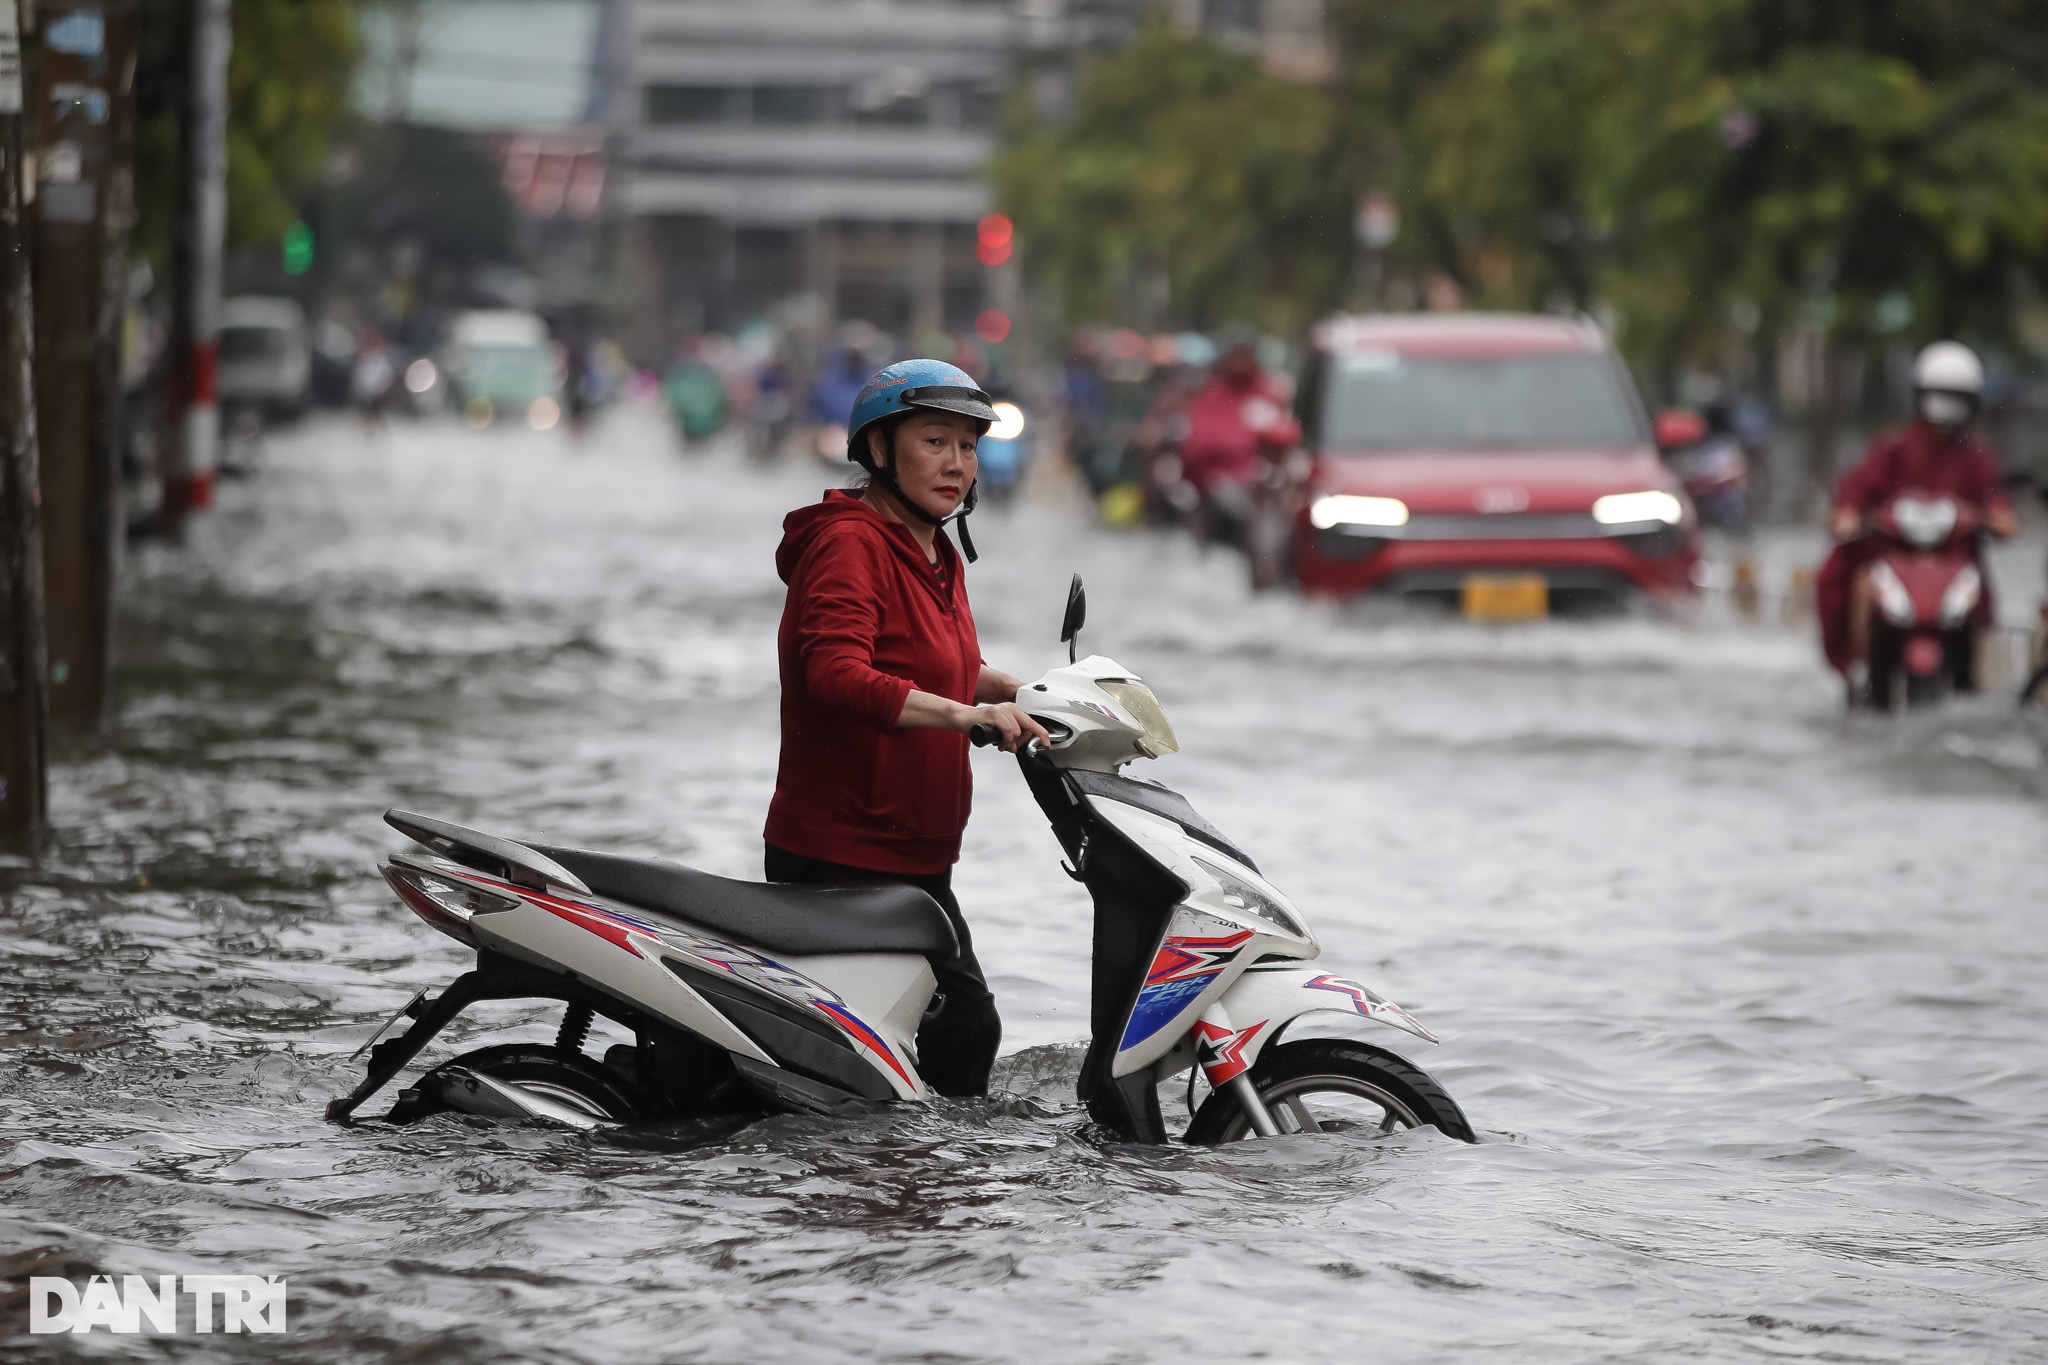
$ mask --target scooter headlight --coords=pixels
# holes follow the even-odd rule
[[[1965,566],[1957,575],[1945,592],[1941,604],[1941,619],[1944,628],[1953,628],[1962,624],[1976,608],[1982,596],[1982,578],[1975,566]]]
[[[1257,916],[1296,938],[1308,938],[1307,933],[1289,911],[1272,897],[1243,878],[1198,856],[1192,860],[1219,883],[1225,902],[1236,909]]]
[[[1869,574],[1869,581],[1879,610],[1895,627],[1908,628],[1915,624],[1916,615],[1911,596],[1903,582],[1889,563],[1879,559],[1872,567]]]
[[[1143,683],[1133,680],[1112,679],[1098,681],[1097,685],[1114,700],[1130,719],[1138,724],[1143,732],[1139,744],[1147,756],[1155,758],[1178,752],[1177,739],[1154,693]]]

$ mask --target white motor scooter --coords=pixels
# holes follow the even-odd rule
[[[949,920],[925,892],[901,885],[780,885],[727,880],[672,863],[506,840],[395,810],[385,819],[430,852],[393,855],[381,871],[402,900],[430,924],[478,951],[478,964],[435,997],[416,995],[370,1043],[368,1077],[326,1112],[342,1121],[394,1077],[462,1010],[481,999],[563,1000],[566,1011],[554,1044],[490,1046],[441,1064],[404,1091],[388,1118],[402,1122],[449,1109],[588,1125],[763,1111],[829,1112],[931,1097],[916,1068],[915,1034],[935,991],[930,963],[958,951]],[[1168,788],[1121,775],[1123,765],[1178,750],[1155,694],[1131,671],[1102,656],[1075,659],[1086,599],[1075,577],[1062,633],[1071,662],[1024,687],[1017,700],[1053,738],[1018,755],[1022,773],[1094,904],[1091,1040],[1079,1090],[1092,1117],[1127,1141],[1166,1142],[1158,1086],[1197,1066],[1210,1089],[1184,1135],[1191,1143],[1336,1130],[1379,1132],[1428,1125],[1473,1141],[1471,1125],[1440,1084],[1394,1053],[1347,1037],[1282,1038],[1303,1015],[1331,1011],[1435,1040],[1417,1019],[1358,982],[1300,965],[1320,952],[1298,911],[1235,845]],[[596,1059],[584,1051],[595,1016],[604,1016],[635,1036]],[[409,1017],[406,1032],[381,1042],[382,1033]]]

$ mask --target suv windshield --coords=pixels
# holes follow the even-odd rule
[[[1579,354],[1541,354],[1471,357],[1407,357],[1385,350],[1339,354],[1331,357],[1321,443],[1329,449],[1431,451],[1498,450],[1616,449],[1649,443],[1640,418],[1615,364],[1606,356]]]

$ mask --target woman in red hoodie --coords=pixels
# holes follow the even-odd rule
[[[959,956],[933,965],[941,998],[918,1030],[919,1071],[941,1095],[985,1095],[1001,1025],[949,880],[970,806],[969,730],[991,725],[1008,752],[1046,732],[1014,703],[1020,680],[982,662],[962,573],[961,556],[941,528],[973,509],[977,441],[994,417],[988,397],[963,370],[935,360],[914,360],[889,366],[864,386],[850,420],[849,456],[869,473],[865,487],[835,491],[788,516],[776,566],[788,589],[778,640],[781,687],[781,757],[766,826],[766,876],[780,882],[900,881],[923,888],[945,909],[959,939]],[[970,563],[975,555],[963,521],[958,529]]]

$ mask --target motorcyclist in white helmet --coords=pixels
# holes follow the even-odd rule
[[[1862,534],[1871,515],[1902,495],[1947,496],[1980,508],[1990,532],[2003,537],[2017,530],[2017,517],[1996,457],[1974,437],[1970,428],[1982,402],[1985,370],[1971,349],[1952,340],[1927,345],[1917,356],[1913,368],[1914,419],[1905,427],[1880,434],[1871,444],[1861,462],[1839,481],[1831,527],[1838,544],[1821,571],[1815,587],[1824,647],[1830,663],[1847,678],[1862,658],[1868,589],[1864,576],[1871,554]],[[1989,574],[1977,614],[1980,624],[1991,619]]]

